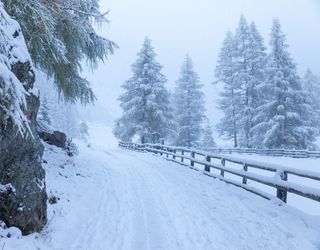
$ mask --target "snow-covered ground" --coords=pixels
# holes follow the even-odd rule
[[[9,238],[0,238],[0,249],[58,249],[74,250],[123,249],[143,250],[148,249],[277,249],[320,249],[320,217],[311,216],[287,205],[280,206],[243,190],[206,176],[200,173],[150,154],[93,146],[89,147],[79,142],[79,155],[70,159],[60,150],[52,146],[46,146],[44,159],[49,162],[44,165],[47,175],[47,192],[59,198],[57,204],[49,205],[48,217],[49,221],[42,233],[22,237],[16,234]]]
[[[320,159],[312,158],[302,158],[280,157],[262,156],[258,155],[240,154],[232,154],[229,156],[240,158],[246,160],[251,160],[268,163],[277,164],[288,167],[307,171],[318,172],[320,173]],[[302,210],[307,213],[314,215],[320,216],[320,203],[294,194],[288,193],[288,204]],[[290,182],[305,186],[305,187],[316,188],[320,190],[320,182],[318,181],[312,180],[291,175],[289,175],[288,179]],[[256,187],[270,194],[275,195],[276,193],[276,189],[248,180],[248,184],[252,186]],[[275,174],[270,172],[249,168],[249,172],[259,174],[265,176],[272,176]],[[226,177],[235,180],[241,181],[242,179],[239,177],[226,173]],[[225,166],[229,166],[236,169],[242,169],[242,166],[235,164],[231,164],[229,163]]]

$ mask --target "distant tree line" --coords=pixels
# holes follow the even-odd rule
[[[241,16],[238,27],[234,33],[228,32],[222,46],[215,70],[216,82],[223,87],[219,94],[218,106],[222,111],[224,115],[217,127],[220,135],[232,140],[235,147],[262,148],[281,148],[312,149],[316,147],[314,143],[315,139],[319,134],[320,118],[320,103],[318,99],[320,92],[320,79],[309,70],[303,78],[299,77],[296,65],[290,55],[287,42],[278,19],[274,19],[271,30],[270,47],[269,52],[254,22],[248,24],[244,16]],[[181,70],[175,89],[172,94],[165,88],[166,78],[161,72],[162,67],[155,59],[156,55],[152,46],[150,39],[146,38],[136,61],[132,66],[133,76],[122,85],[124,92],[119,98],[123,112],[122,117],[116,121],[114,132],[116,136],[122,140],[131,140],[136,139],[145,142],[153,142],[153,134],[158,134],[172,144],[189,147],[196,146],[215,146],[211,128],[205,114],[204,96],[198,75],[194,70],[191,58],[187,56],[184,61]]]

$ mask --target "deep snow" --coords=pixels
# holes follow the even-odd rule
[[[0,249],[64,249],[68,250],[93,249],[131,249],[135,250],[152,249],[291,249],[320,249],[320,217],[307,215],[287,205],[281,206],[238,188],[200,174],[200,173],[150,154],[92,146],[88,147],[79,141],[79,155],[73,158],[68,158],[65,153],[53,146],[46,145],[44,158],[48,163],[44,164],[47,174],[47,192],[60,198],[57,204],[49,205],[48,217],[50,221],[42,233],[23,237],[16,233],[10,238],[0,238]]]

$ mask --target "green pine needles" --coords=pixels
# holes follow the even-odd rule
[[[86,61],[92,71],[96,67],[98,62],[103,61],[114,52],[117,47],[115,43],[98,35],[93,28],[93,23],[100,24],[108,21],[105,17],[106,13],[100,13],[98,0],[3,0],[4,6],[8,13],[15,18],[20,24],[30,53],[35,66],[54,79],[60,93],[66,101],[71,102],[80,101],[85,104],[94,101],[95,97],[90,87],[90,83],[81,76],[82,67],[81,62]]]

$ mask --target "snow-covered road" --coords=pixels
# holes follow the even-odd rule
[[[148,249],[310,249],[320,249],[320,218],[309,216],[288,206],[280,206],[240,189],[208,177],[190,169],[149,154],[114,149],[110,150],[94,149],[81,147],[79,156],[72,162],[67,162],[55,148],[47,149],[46,156],[49,163],[47,167],[48,191],[60,198],[57,204],[49,205],[49,222],[43,233],[17,239],[0,239],[0,250],[4,243],[4,249],[66,249],[70,250],[125,249],[141,250]]]

